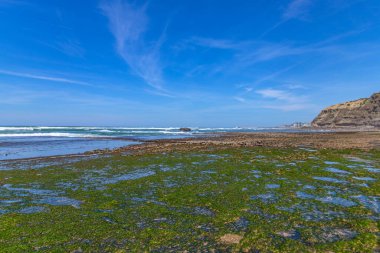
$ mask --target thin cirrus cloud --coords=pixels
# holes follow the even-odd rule
[[[313,2],[312,0],[291,0],[285,9],[282,14],[281,20],[267,30],[262,34],[261,34],[260,38],[264,37],[282,25],[290,20],[294,19],[305,20],[308,15]]]
[[[116,48],[117,52],[124,60],[136,75],[143,79],[146,83],[156,90],[160,91],[160,94],[165,94],[166,92],[163,86],[163,73],[160,58],[160,48],[163,42],[164,36],[161,36],[158,40],[153,43],[149,43],[145,40],[144,35],[148,28],[148,17],[146,13],[147,5],[137,6],[131,4],[126,1],[118,0],[112,1],[105,1],[101,3],[100,7],[104,15],[108,18],[110,30],[115,38],[116,42]]]
[[[282,16],[284,20],[297,19],[301,19],[306,17],[309,11],[312,4],[312,0],[294,0],[292,1],[291,1],[285,10]]]
[[[89,83],[81,81],[64,78],[58,77],[47,76],[43,75],[39,75],[21,72],[10,71],[6,70],[0,70],[0,74],[11,76],[26,78],[34,79],[39,80],[57,82],[70,84],[74,84],[86,86],[94,86]]]
[[[292,57],[296,59],[295,57],[313,54],[318,56],[325,56],[338,55],[341,57],[356,55],[361,56],[367,47],[374,47],[378,44],[368,45],[364,45],[359,43],[355,43],[350,45],[340,44],[339,41],[359,34],[367,30],[366,26],[361,28],[349,31],[330,37],[318,42],[303,44],[298,44],[286,42],[271,42],[260,40],[252,40],[242,41],[222,39],[208,38],[194,37],[190,40],[187,41],[187,43],[197,46],[220,50],[225,50],[232,53],[233,59],[226,63],[225,69],[232,70],[233,66],[237,66],[239,71],[243,67],[248,67],[261,62],[265,62],[287,57]]]
[[[268,89],[257,90],[256,93],[260,95],[264,98],[266,98],[280,100],[295,103],[303,102],[305,99],[305,98],[301,96],[297,96],[289,92],[284,90],[268,88]]]
[[[247,107],[263,108],[268,109],[284,111],[297,111],[315,107],[314,105],[309,103],[307,97],[295,94],[287,90],[268,88],[269,89],[256,90],[255,93],[261,96],[260,100],[259,98],[254,99],[240,96],[233,97],[233,99],[243,104],[242,106]]]

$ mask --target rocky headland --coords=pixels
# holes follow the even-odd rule
[[[312,122],[312,127],[321,128],[380,128],[380,93],[375,93],[370,97],[356,100],[334,105],[324,109]]]

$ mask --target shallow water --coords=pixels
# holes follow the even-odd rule
[[[380,213],[380,197],[368,196],[361,195],[357,196],[353,196],[354,199],[358,200],[361,204],[370,209],[376,213]]]
[[[344,180],[339,179],[335,178],[327,177],[313,177],[314,179],[327,182],[338,183],[346,183],[346,181]]]
[[[329,172],[340,174],[351,174],[353,173],[344,170],[331,167],[324,169]]]
[[[0,162],[5,160],[30,158],[39,157],[55,156],[73,154],[78,154],[98,149],[114,149],[120,147],[139,143],[136,142],[113,139],[98,139],[84,138],[52,137],[22,137],[4,138],[0,138]]]
[[[46,204],[54,206],[71,206],[79,209],[82,202],[77,200],[66,197],[46,197],[39,200],[33,202],[40,204]]]
[[[363,181],[376,181],[376,179],[371,177],[354,177],[352,178],[358,180]]]
[[[20,210],[18,212],[22,214],[30,214],[43,212],[48,210],[44,207],[40,206],[33,206],[31,207],[27,207]]]

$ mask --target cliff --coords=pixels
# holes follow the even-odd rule
[[[335,128],[344,127],[376,127],[380,128],[380,93],[375,93],[369,98],[365,98],[339,104],[331,106],[321,111],[321,112],[312,122],[313,127]]]

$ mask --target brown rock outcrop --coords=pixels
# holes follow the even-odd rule
[[[313,127],[333,128],[350,127],[358,128],[365,127],[373,127],[380,128],[380,93],[374,93],[371,97],[343,103],[331,106],[321,111],[321,112],[312,122]]]

